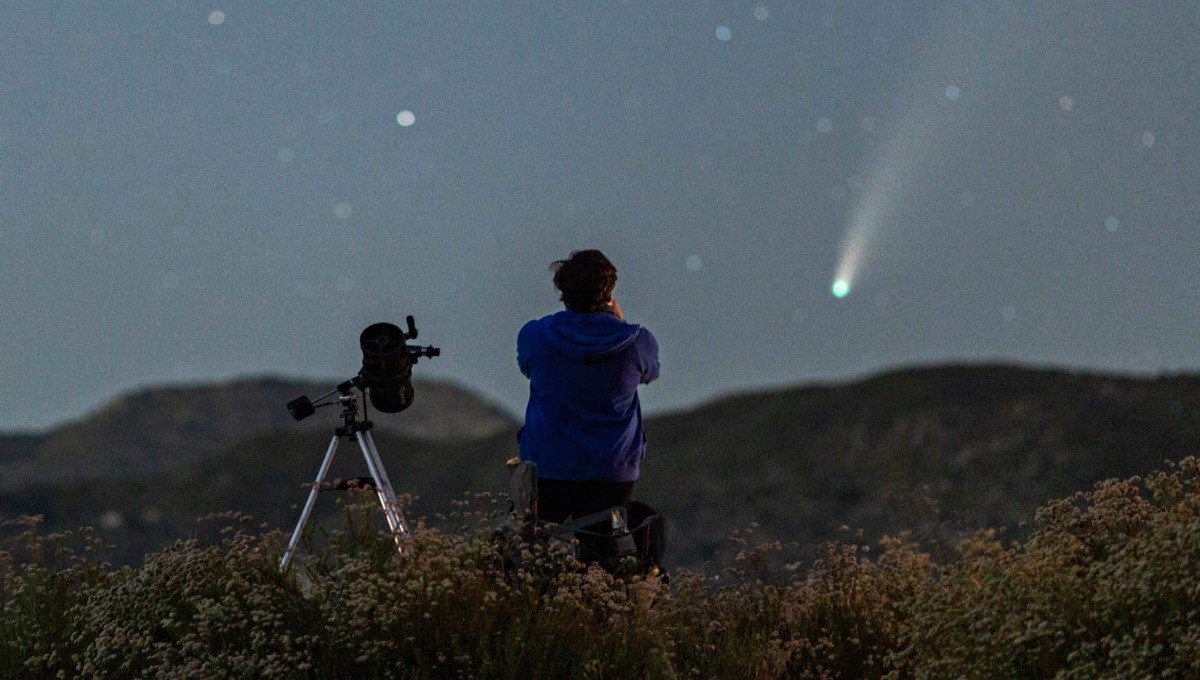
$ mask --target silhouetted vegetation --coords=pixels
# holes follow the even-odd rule
[[[1200,463],[1189,457],[1166,471],[1097,485],[1093,490],[1043,505],[1027,540],[1005,542],[1002,532],[984,531],[961,542],[953,559],[939,563],[904,537],[886,539],[875,548],[859,543],[827,544],[813,563],[778,564],[779,546],[745,534],[733,536],[725,568],[708,574],[679,570],[667,586],[657,578],[617,578],[558,554],[533,555],[523,571],[506,574],[487,537],[495,514],[462,511],[450,519],[454,528],[421,527],[405,555],[397,559],[391,538],[372,529],[369,504],[344,506],[345,525],[297,559],[295,570],[278,573],[283,534],[257,530],[245,516],[225,515],[223,534],[181,542],[149,556],[142,567],[111,568],[90,531],[43,536],[34,520],[9,525],[0,559],[0,677],[227,677],[568,678],[633,677],[660,678],[1000,678],[1195,677],[1200,670]]]

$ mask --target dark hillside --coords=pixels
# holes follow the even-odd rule
[[[43,445],[46,439],[46,435],[40,434],[9,434],[0,436],[0,467],[32,459]]]
[[[196,519],[211,513],[238,510],[272,526],[292,530],[327,447],[329,439],[319,433],[274,431],[242,439],[202,462],[179,466],[149,476],[102,483],[84,482],[65,485],[34,485],[0,496],[0,518],[35,511],[45,516],[46,525],[54,530],[88,525],[100,528],[105,541],[116,545],[118,561],[138,564],[144,555],[179,538],[191,537],[197,529]],[[507,478],[504,462],[517,449],[511,431],[485,439],[451,442],[412,439],[384,431],[376,433],[375,440],[397,494],[416,493],[409,515],[410,522],[418,517],[451,511],[452,503],[469,492],[504,491]],[[344,442],[339,446],[328,480],[369,475],[358,445]],[[314,526],[338,511],[337,499],[350,500],[349,492],[330,491],[320,494]],[[491,508],[489,499],[470,499],[473,506]],[[369,496],[357,500],[374,502]]]
[[[144,389],[121,397],[88,418],[47,432],[43,441],[27,443],[19,464],[6,465],[18,456],[0,439],[0,489],[11,489],[54,473],[54,483],[65,484],[92,479],[112,479],[153,474],[176,466],[202,462],[238,440],[272,431],[324,431],[330,427],[329,418],[313,417],[297,425],[288,414],[284,404],[303,393],[314,398],[332,389],[333,384],[266,378],[211,385]],[[487,437],[514,426],[511,418],[500,409],[465,390],[449,384],[417,381],[417,399],[402,417],[379,418],[380,427],[410,436],[434,440],[465,440]]]
[[[761,537],[798,541],[806,547],[837,536],[839,527],[862,528],[871,536],[908,529],[926,541],[950,541],[975,528],[1007,526],[1016,534],[1041,503],[1089,488],[1097,480],[1139,474],[1200,451],[1200,378],[1188,376],[1144,380],[1000,366],[956,366],[893,372],[846,385],[794,389],[733,397],[648,423],[651,448],[638,491],[677,518],[688,517],[691,528],[678,527],[674,544],[686,554],[710,554],[728,530],[757,521]]]

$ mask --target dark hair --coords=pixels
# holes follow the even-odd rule
[[[561,293],[560,299],[569,310],[579,312],[594,312],[607,310],[611,302],[611,296],[617,280],[617,269],[599,250],[591,249],[571,252],[567,259],[554,262],[550,268],[554,273],[553,281],[555,286]]]

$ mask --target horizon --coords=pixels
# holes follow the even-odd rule
[[[688,413],[732,398],[811,389],[825,389],[852,386],[887,376],[903,373],[916,373],[949,369],[1000,369],[1140,381],[1146,381],[1163,378],[1185,378],[1200,377],[1200,370],[1145,373],[1130,371],[1107,371],[1084,367],[1074,367],[1005,361],[978,360],[934,362],[887,367],[857,375],[836,379],[786,383],[715,392],[692,403],[652,410],[643,408],[646,419],[652,419]],[[232,386],[237,383],[274,381],[299,384],[327,384],[331,389],[345,379],[327,379],[272,373],[262,373],[191,381],[150,383],[118,391],[97,403],[78,416],[59,421],[40,428],[20,429],[0,428],[0,436],[39,436],[48,434],[60,428],[87,421],[111,405],[139,394],[164,390],[182,390]],[[456,378],[430,377],[413,374],[419,400],[421,383],[448,385],[462,391],[499,410],[518,424],[523,421],[524,401],[518,405],[506,404],[484,393],[475,387]]]

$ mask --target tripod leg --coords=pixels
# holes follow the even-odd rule
[[[366,432],[364,435],[368,450],[375,464],[380,476],[380,480],[387,489],[392,498],[395,499],[395,493],[377,448],[370,432]],[[404,529],[407,534],[407,527],[405,524]]]
[[[280,572],[285,571],[298,543],[299,539],[313,509],[318,492],[328,472],[339,443],[339,437],[335,434],[331,441],[298,522],[291,537],[280,564]]]
[[[394,511],[397,523],[402,537],[407,540],[411,540],[412,535],[402,512],[393,487],[371,434],[367,431],[365,438],[368,448],[374,460],[382,482]]]
[[[375,482],[376,491],[396,543],[398,552],[403,553],[401,539],[407,540],[411,538],[410,531],[401,511],[395,494],[369,432],[365,433],[359,432],[357,436],[360,447],[370,472]]]

